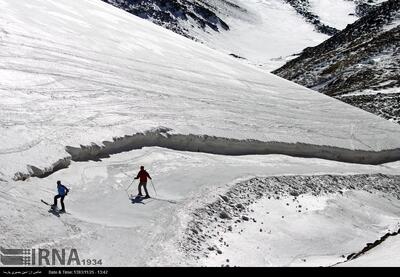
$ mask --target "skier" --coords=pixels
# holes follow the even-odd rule
[[[66,212],[65,209],[64,201],[64,197],[68,194],[69,190],[68,188],[61,184],[61,181],[57,181],[57,185],[58,195],[57,194],[54,198],[54,203],[52,206],[53,209],[57,208],[57,201],[60,197],[61,206],[62,208],[59,212],[63,213]]]
[[[144,168],[144,166],[141,166],[139,171],[135,179],[140,179],[139,186],[138,184],[138,189],[139,193],[138,196],[143,196],[141,192],[141,188],[143,185],[146,194],[145,199],[150,198],[147,188],[147,178],[152,179],[149,174]]]

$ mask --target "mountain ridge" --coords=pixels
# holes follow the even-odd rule
[[[306,48],[299,56],[273,72],[279,76],[320,92],[334,97],[378,115],[396,122],[400,121],[399,103],[400,69],[400,2],[396,0],[389,0],[371,10],[368,14],[349,26],[339,33],[317,46]]]

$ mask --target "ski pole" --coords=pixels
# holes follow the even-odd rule
[[[134,179],[126,189],[125,187],[125,191],[126,191],[130,188],[134,181]],[[122,173],[128,177],[132,177],[130,176],[124,172],[120,169],[119,169],[121,173]]]
[[[157,191],[156,193],[155,187],[151,178],[151,183],[155,192],[155,193],[157,197]]]
[[[125,190],[125,191],[129,191],[127,190],[132,186],[133,182],[134,184],[135,178]]]

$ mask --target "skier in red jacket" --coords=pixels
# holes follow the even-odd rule
[[[149,193],[148,195],[147,184],[147,178],[152,179],[149,174],[144,168],[144,166],[141,166],[139,171],[135,179],[139,179],[140,181],[138,186],[139,196],[142,196],[141,189],[142,185],[143,186],[146,194],[145,199],[150,198]]]

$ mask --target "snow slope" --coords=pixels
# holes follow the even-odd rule
[[[246,59],[252,64],[262,66],[263,69],[270,71],[279,67],[289,60],[293,58],[292,56],[301,52],[304,48],[317,45],[330,37],[316,31],[313,25],[307,22],[288,4],[281,0],[241,0],[236,3],[247,11],[247,16],[236,17],[229,14],[222,14],[221,16],[230,27],[229,31],[213,32],[205,32],[199,29],[193,28],[189,29],[191,34],[207,45],[224,53],[237,55]]]
[[[344,191],[346,192],[319,195],[315,196],[310,193],[298,196],[280,197],[276,199],[263,198],[259,201],[249,206],[248,220],[237,221],[233,220],[229,223],[232,229],[225,233],[221,227],[219,234],[209,242],[222,252],[210,251],[208,257],[200,259],[200,264],[210,266],[230,265],[241,266],[330,266],[344,261],[347,255],[364,247],[365,243],[376,238],[381,234],[400,227],[398,199],[395,197],[389,198],[384,194],[355,190]],[[371,266],[384,262],[379,258],[376,262],[369,260]],[[398,266],[398,260],[393,260],[387,263]],[[357,265],[362,266],[365,262],[360,261]],[[382,252],[392,251],[384,248]],[[320,184],[316,183],[315,188]]]
[[[247,63],[258,65],[269,71],[279,67],[299,53],[305,48],[317,45],[346,27],[346,25],[354,22],[374,4],[375,0],[261,0],[172,0],[168,1],[158,0],[102,0],[108,3],[184,36],[203,43],[214,49],[246,60]]]
[[[320,92],[334,97],[347,103],[395,122],[400,122],[399,97],[400,78],[399,55],[400,48],[399,37],[400,29],[399,25],[400,19],[400,2],[396,0],[388,0],[373,9],[363,17],[326,41],[315,47],[305,49],[300,56],[274,72],[275,74]],[[370,91],[375,91],[376,95],[372,95]],[[391,89],[392,95],[387,94]]]
[[[267,222],[275,228],[271,233],[261,232],[261,240],[274,242],[272,251],[263,258],[247,237],[259,230],[243,221],[239,223],[246,236],[223,236],[236,249],[244,249],[231,264],[244,265],[257,261],[257,265],[296,265],[304,258],[318,266],[344,261],[341,256],[360,250],[365,243],[399,226],[398,184],[393,184],[400,173],[400,162],[372,165],[278,155],[243,155],[258,148],[267,153],[275,153],[276,147],[290,155],[304,149],[309,156],[330,154],[331,159],[341,160],[346,155],[368,163],[374,153],[396,161],[398,156],[400,127],[323,95],[318,94],[224,55],[96,0],[71,0],[64,2],[45,0],[20,1],[0,0],[0,51],[0,246],[14,248],[77,248],[81,259],[102,259],[105,266],[218,265],[232,253],[226,250],[216,258],[209,256],[194,257],[184,250],[192,244],[187,237],[188,225],[196,219],[193,213],[206,207],[232,188],[240,187],[254,177],[287,176],[290,187],[303,188],[301,180],[325,174],[347,175],[345,184],[331,183],[336,188],[346,188],[351,190],[343,196],[325,189],[325,182],[317,182],[310,187],[321,193],[306,195],[302,206],[318,207],[292,221],[281,221],[281,213],[293,218],[299,213],[292,209],[285,209],[289,184],[278,182],[280,201],[262,198],[246,206],[246,214],[255,213],[258,220],[265,207],[277,211]],[[107,148],[112,152],[132,150],[89,162],[70,162],[69,167],[55,172],[45,178],[33,178],[17,181],[12,178],[17,171],[27,171],[26,164],[44,168],[62,158],[71,159],[71,153],[79,158],[87,154],[90,159],[100,158],[96,153],[107,154]],[[140,165],[144,165],[152,176],[157,193],[149,186],[150,195],[156,198],[139,203],[129,200],[129,194],[136,194],[136,183],[130,184]],[[68,214],[55,215],[40,200],[52,201],[57,179],[72,189],[65,201]],[[228,156],[175,150],[195,145],[203,148],[197,151],[229,152]],[[155,135],[155,144],[162,142],[170,145],[172,149],[148,147],[133,151],[131,142],[137,148],[148,145]],[[374,174],[372,187],[352,186],[352,179],[371,183],[369,174]],[[228,227],[217,219],[217,229]],[[293,247],[291,255],[284,246],[291,243]],[[218,238],[209,235],[204,245]],[[238,200],[254,201],[251,197],[242,196]],[[336,230],[335,234],[324,234],[324,230]],[[305,231],[311,240],[301,240]],[[205,217],[204,224],[214,219]],[[352,174],[369,175],[356,178]],[[322,224],[306,224],[316,221]]]
[[[114,155],[100,162],[73,162],[69,168],[55,173],[45,179],[31,178],[26,181],[0,183],[0,244],[7,248],[76,248],[81,259],[102,259],[104,266],[189,266],[226,264],[225,258],[230,258],[230,265],[274,266],[303,264],[302,258],[307,259],[309,265],[329,265],[344,260],[341,256],[357,251],[383,233],[398,226],[400,209],[397,198],[386,192],[390,188],[377,178],[373,185],[380,194],[348,189],[342,198],[338,193],[315,196],[306,194],[298,199],[303,207],[303,213],[298,213],[293,201],[279,192],[282,201],[264,198],[248,207],[249,217],[256,217],[257,223],[243,221],[230,233],[210,238],[215,241],[221,236],[231,245],[223,248],[222,255],[214,254],[197,259],[183,251],[190,243],[186,238],[187,223],[194,219],[192,213],[218,198],[233,186],[256,176],[291,176],[331,174],[345,175],[356,174],[400,174],[400,162],[376,166],[349,164],[317,159],[295,158],[281,155],[228,157],[220,155],[176,151],[154,147]],[[137,194],[136,182],[126,191],[140,165],[144,165],[153,178],[157,194],[149,183],[149,193],[157,199],[150,199],[142,203],[132,203],[128,198],[128,194]],[[71,189],[65,200],[66,208],[69,213],[58,217],[48,211],[48,207],[39,202],[41,198],[49,202],[56,193],[56,180],[60,180]],[[312,256],[326,257],[324,263]],[[226,227],[230,223],[217,222]],[[320,184],[315,183],[315,189],[320,188]],[[236,233],[241,229],[245,230],[240,234]],[[288,201],[292,206],[286,207]]]
[[[310,0],[311,11],[318,15],[321,19],[322,23],[340,30],[344,29],[347,25],[352,23],[358,19],[354,14],[356,7],[356,3],[351,1],[341,0]]]
[[[4,12],[0,16],[0,70],[1,74],[0,85],[0,173],[3,180],[10,180],[17,171],[27,172],[26,165],[33,165],[39,168],[49,167],[58,160],[70,156],[65,151],[65,146],[89,145],[93,142],[101,145],[104,140],[130,135],[162,127],[172,129],[168,133],[205,135],[242,140],[254,139],[262,142],[301,143],[308,145],[330,146],[353,150],[365,150],[374,151],[400,149],[399,127],[367,113],[242,63],[146,21],[135,17],[100,1],[92,0],[60,2],[44,0],[24,1],[0,0],[0,7]],[[396,152],[390,151],[391,156],[396,157]]]
[[[204,0],[200,1],[188,0],[173,0],[169,1],[151,0],[146,1],[140,0],[102,0],[135,15],[202,43],[221,52],[243,58],[250,64],[262,65],[267,70],[275,69],[283,65],[290,56],[300,52],[303,48],[316,45],[329,37],[321,33],[289,4],[282,0]]]

